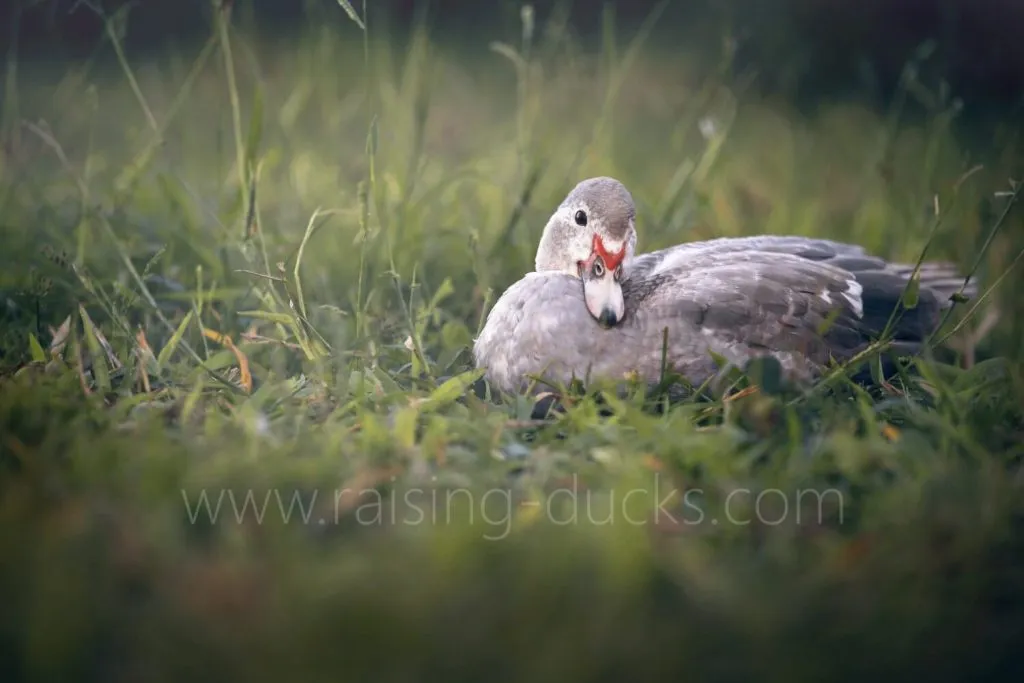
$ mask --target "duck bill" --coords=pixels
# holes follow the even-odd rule
[[[608,328],[612,327],[622,319],[624,314],[624,298],[620,283],[615,280],[612,272],[607,272],[603,277],[597,278],[593,277],[584,279],[583,283],[584,297],[588,311],[603,327]]]

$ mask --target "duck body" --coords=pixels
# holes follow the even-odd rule
[[[583,276],[562,270],[533,271],[507,289],[493,307],[473,348],[476,366],[486,368],[485,379],[501,392],[522,393],[540,378],[556,384],[599,378],[622,380],[632,375],[651,385],[661,381],[664,366],[698,386],[720,370],[713,353],[740,367],[760,355],[776,358],[788,380],[809,381],[820,375],[830,362],[848,360],[878,338],[903,295],[914,266],[891,263],[868,254],[863,247],[834,241],[793,236],[755,236],[686,243],[629,258],[619,275],[623,313],[613,326],[601,325],[587,303]],[[901,312],[893,330],[895,350],[913,355],[933,331],[963,281],[951,264],[922,265],[917,305]]]

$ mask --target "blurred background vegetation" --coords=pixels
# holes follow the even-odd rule
[[[1013,0],[869,0],[854,4],[837,0],[773,0],[751,4],[742,0],[691,0],[668,5],[652,33],[653,43],[685,44],[691,51],[717,53],[716,43],[727,29],[740,42],[737,63],[756,66],[766,89],[784,89],[811,99],[839,95],[891,99],[905,65],[924,43],[934,45],[934,55],[926,67],[931,75],[946,78],[954,92],[974,103],[973,112],[978,115],[980,104],[1003,108],[1003,116],[1019,110],[1024,72],[1024,50],[1017,35],[1024,18],[1024,8]],[[503,0],[483,4],[464,0],[378,0],[369,4],[378,25],[406,34],[423,20],[437,41],[467,46],[516,37],[521,3]],[[12,27],[0,39],[5,50],[16,41],[23,56],[53,59],[85,57],[94,53],[103,31],[103,21],[77,0],[24,0],[7,4],[0,12],[1,25]],[[131,30],[124,38],[126,48],[136,54],[204,40],[213,5],[206,0],[184,0],[180,2],[149,2],[132,13]],[[260,24],[266,32],[285,37],[303,31],[311,12],[326,13],[332,9],[317,1],[266,0],[238,6],[246,21]],[[570,3],[544,0],[532,4],[541,19],[556,9],[565,12],[575,34],[593,48],[600,37],[604,3],[579,0]],[[616,21],[624,32],[635,31],[658,3],[650,0],[616,4]],[[108,12],[129,4],[121,0],[96,2]]]
[[[337,0],[133,3],[20,0],[0,7],[4,61],[0,148],[0,665],[17,680],[603,680],[662,677],[720,680],[858,680],[899,675],[941,680],[998,680],[1022,673],[1024,390],[1019,262],[1024,244],[1016,181],[1023,180],[1024,4],[1006,1],[701,0],[669,2],[352,2],[353,18]],[[869,389],[830,384],[798,396],[751,395],[653,413],[636,401],[574,401],[557,421],[534,421],[523,398],[499,405],[461,396],[471,364],[467,348],[497,294],[531,268],[536,241],[551,210],[577,180],[599,173],[623,179],[637,200],[641,250],[716,236],[773,232],[849,239],[893,260],[949,259],[978,276],[986,295],[952,340],[953,354]],[[703,489],[710,512],[737,488],[841,491],[843,509],[806,523],[703,524],[682,528],[659,517],[654,481]],[[379,495],[391,501],[418,489],[512,492],[508,530],[459,507],[451,524],[361,524],[356,502]],[[633,525],[558,524],[535,512],[568,485],[594,492],[604,506],[639,486]],[[191,508],[203,491],[270,506],[205,522]]]

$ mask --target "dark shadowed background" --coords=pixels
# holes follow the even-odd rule
[[[1024,1],[1008,0],[672,0],[654,33],[661,41],[686,41],[691,46],[706,43],[709,50],[717,50],[725,29],[737,38],[739,65],[757,67],[760,88],[783,89],[804,101],[855,92],[884,101],[892,92],[905,65],[918,51],[932,49],[927,68],[947,79],[953,91],[972,105],[973,112],[1002,115],[1020,110],[1024,97]],[[102,34],[102,22],[79,0],[16,0],[2,4],[3,48],[8,51],[16,33],[19,56],[29,59],[56,59],[90,55]],[[412,0],[374,0],[368,3],[371,21],[401,32],[422,13],[437,38],[455,42],[488,41],[501,34],[515,36],[521,3],[510,0],[432,0],[429,4]],[[143,51],[207,37],[211,0],[136,0],[125,39],[130,50]],[[260,0],[256,2],[239,1],[237,10],[261,32],[284,35],[312,11],[338,12],[335,0]],[[569,6],[571,25],[585,38],[599,36],[603,3],[597,0],[562,3],[542,0],[534,3],[540,25],[556,5]],[[616,5],[616,21],[625,30],[638,25],[657,3],[650,0],[634,0]],[[109,12],[126,4],[123,0],[95,0]],[[362,12],[362,1],[352,3]]]

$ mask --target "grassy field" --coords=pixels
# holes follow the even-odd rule
[[[2,312],[0,416],[0,667],[16,680],[605,681],[662,677],[680,680],[866,680],[898,675],[927,680],[993,680],[1019,672],[1024,589],[1022,305],[1018,296],[1022,211],[1013,203],[1024,157],[1013,127],[955,134],[961,103],[939,86],[908,77],[888,112],[839,101],[797,113],[782,94],[758,93],[754,74],[732,68],[728,42],[714,59],[618,33],[609,14],[600,52],[583,50],[569,26],[526,23],[520,39],[455,48],[420,31],[400,42],[370,24],[366,34],[337,5],[329,4],[300,37],[265,36],[220,21],[205,44],[141,58],[120,54],[117,19],[97,60],[70,65],[7,60],[0,165]],[[986,297],[958,308],[947,344],[894,376],[860,387],[838,374],[801,393],[752,392],[655,410],[638,397],[568,396],[563,414],[535,421],[526,398],[490,404],[464,392],[474,375],[468,347],[497,294],[530,268],[546,217],[575,181],[610,174],[625,182],[637,200],[641,251],[712,236],[779,232],[849,239],[896,260],[951,259],[979,278]]]

